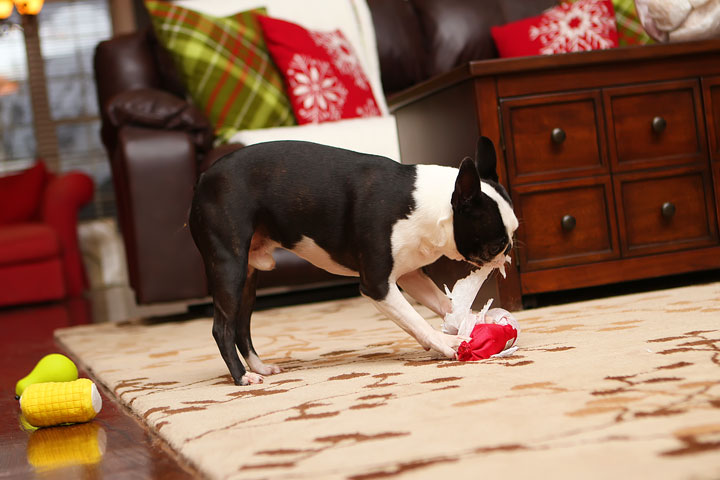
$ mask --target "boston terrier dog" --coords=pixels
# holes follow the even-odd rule
[[[257,272],[274,269],[273,249],[284,248],[330,273],[359,277],[360,292],[425,348],[454,359],[459,344],[466,339],[436,331],[406,300],[399,288],[442,317],[451,311],[451,302],[421,269],[443,256],[481,266],[490,263],[502,266],[510,250],[518,223],[506,190],[497,182],[495,149],[488,137],[479,138],[475,160],[466,157],[458,168],[431,165],[403,165],[386,158],[307,142],[279,141],[251,145],[224,156],[200,176],[194,195],[189,221],[192,236],[203,258],[214,306],[213,335],[236,385],[261,383],[263,376],[282,371],[277,366],[264,364],[257,355],[251,340],[250,320],[256,296]],[[252,372],[247,372],[240,360],[237,347]]]

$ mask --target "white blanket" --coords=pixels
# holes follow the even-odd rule
[[[643,27],[651,37],[660,42],[675,42],[708,39],[720,36],[720,0],[636,0],[636,7]]]

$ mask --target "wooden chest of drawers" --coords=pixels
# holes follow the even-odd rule
[[[514,268],[506,281],[500,281],[490,293],[500,297],[506,308],[520,308],[523,295],[720,267],[720,242],[718,236],[720,184],[720,40],[552,56],[474,62],[389,99],[397,119],[402,157],[405,162],[457,165],[464,156],[472,156],[478,133],[490,137],[498,147],[498,173],[511,195],[521,224],[517,234]]]

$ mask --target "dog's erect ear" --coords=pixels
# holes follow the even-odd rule
[[[456,179],[455,189],[452,196],[452,206],[457,207],[467,203],[478,195],[481,190],[480,178],[474,161],[467,156],[462,162],[460,166],[458,175]]]
[[[475,161],[480,178],[493,181],[498,183],[498,177],[496,169],[496,152],[492,141],[488,138],[482,135],[477,142],[476,155]]]

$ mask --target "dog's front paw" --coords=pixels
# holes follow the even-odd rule
[[[427,349],[431,349],[441,354],[450,359],[455,359],[457,355],[457,350],[462,342],[470,340],[466,337],[446,334],[435,330],[428,343],[422,345]]]
[[[457,351],[460,345],[464,342],[468,342],[472,339],[466,336],[454,335],[446,334],[442,333],[446,342],[453,350]]]
[[[472,338],[458,335],[453,335],[442,333],[441,334],[446,345],[452,350],[451,354],[448,352],[443,352],[447,358],[452,359],[457,359],[457,352],[460,345],[464,342],[469,342]]]

